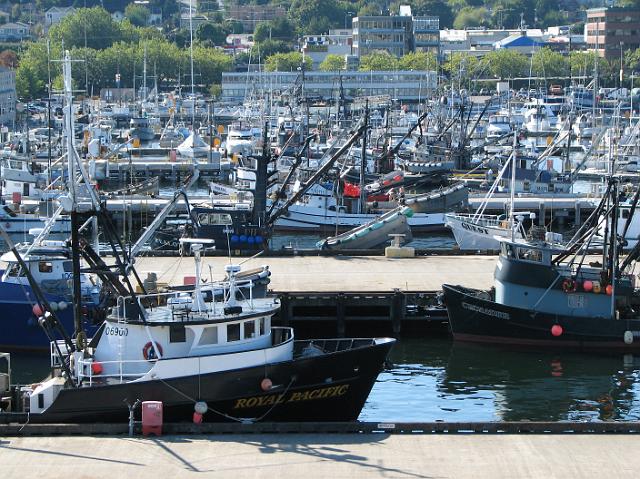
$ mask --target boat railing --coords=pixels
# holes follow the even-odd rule
[[[209,283],[199,286],[200,301],[197,297],[197,291],[174,291],[151,293],[133,296],[122,296],[118,297],[116,306],[112,314],[113,318],[120,323],[141,319],[141,315],[145,316],[147,320],[153,320],[153,313],[156,308],[168,306],[174,319],[183,320],[188,320],[191,314],[210,314],[214,315],[223,314],[229,290],[228,284]],[[250,309],[254,307],[253,289],[254,281],[241,281],[236,287],[236,292],[243,296],[243,300],[247,302]],[[244,294],[242,290],[248,290],[248,295]]]
[[[464,222],[470,222],[475,225],[491,227],[503,227],[506,223],[507,227],[509,220],[503,216],[499,215],[491,216],[483,215],[482,217],[476,216],[474,218],[474,214],[459,213],[455,214],[448,214],[447,216],[451,217]]]
[[[61,368],[68,359],[71,353],[68,343],[64,340],[56,340],[50,342],[50,364],[51,368]]]
[[[76,370],[77,379],[79,384],[83,384],[84,381],[88,381],[88,386],[92,386],[95,381],[102,383],[107,382],[114,379],[121,383],[142,377],[148,373],[154,365],[157,359],[97,361],[92,358],[88,358],[78,360]],[[144,366],[137,371],[131,372],[135,367],[140,365]]]

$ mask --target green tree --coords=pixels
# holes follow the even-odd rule
[[[222,45],[225,43],[228,32],[222,24],[208,22],[206,23],[202,23],[198,28],[196,32],[196,37],[199,41],[204,42],[210,42],[211,45]]]
[[[470,27],[488,26],[490,23],[488,11],[485,7],[463,7],[457,14],[453,23],[453,27],[456,29],[464,29]]]
[[[597,54],[594,52],[584,52],[576,51],[571,53],[569,59],[572,76],[593,76],[595,68],[595,63],[598,58]],[[599,58],[599,66],[604,67],[604,60]]]
[[[451,54],[447,60],[443,65],[443,69],[447,72],[450,78],[465,84],[469,80],[477,77],[481,70],[479,61],[475,56],[460,52],[456,52]]]
[[[263,42],[267,40],[278,40],[288,42],[295,40],[295,28],[287,18],[281,17],[268,22],[262,22],[257,25],[254,31],[254,42]]]
[[[402,70],[437,71],[437,57],[431,52],[412,52],[405,55],[398,60],[398,68]]]
[[[339,28],[344,26],[345,16],[348,9],[353,12],[349,3],[343,3],[336,0],[292,0],[289,10],[289,18],[294,26],[295,24],[301,34],[317,34],[326,33],[329,28]]]
[[[374,71],[378,70],[383,71],[392,71],[398,69],[398,59],[394,56],[385,51],[375,52],[368,55],[365,55],[360,58],[360,65],[359,69],[362,71]]]
[[[84,47],[86,38],[87,47],[98,49],[107,48],[117,41],[126,40],[130,41],[134,38],[127,38],[123,32],[123,26],[117,22],[113,21],[110,15],[104,8],[98,7],[84,9],[82,8],[77,10],[72,14],[62,19],[62,21],[51,28],[49,34],[50,40],[59,44],[64,42],[65,48]],[[135,30],[128,30],[129,34]],[[130,22],[121,22],[127,24]]]
[[[488,71],[493,77],[502,79],[520,77],[528,74],[529,65],[529,61],[527,57],[521,53],[508,49],[503,48],[486,53],[482,61],[488,65]]]
[[[235,34],[240,34],[244,33],[244,28],[243,24],[239,21],[232,19],[225,19],[223,23],[224,28],[230,33]]]
[[[283,41],[275,40],[267,40],[262,42],[255,44],[252,50],[252,56],[255,58],[260,58],[264,59],[275,54],[280,53],[286,53],[292,51],[291,46],[287,43]]]
[[[303,55],[298,52],[290,52],[288,53],[278,53],[267,58],[265,64],[266,71],[295,71],[303,65]],[[312,61],[309,57],[304,57],[305,70],[311,70],[312,66]]]
[[[131,3],[126,6],[124,13],[124,16],[134,25],[139,27],[146,26],[148,23],[150,15],[150,10],[143,5]]]
[[[532,57],[532,73],[538,77],[553,78],[567,76],[568,72],[568,64],[565,56],[560,53],[554,51],[547,47],[544,47],[537,51]]]
[[[319,70],[324,71],[335,71],[344,70],[346,66],[345,57],[340,55],[334,54],[328,54],[323,61],[319,64]]]
[[[33,66],[26,64],[20,66],[16,72],[16,76],[15,80],[16,84],[16,90],[18,97],[28,99],[34,98],[40,95],[44,90],[46,83],[39,78],[37,70],[35,70]]]

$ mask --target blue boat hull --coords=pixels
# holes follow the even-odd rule
[[[0,283],[0,351],[42,351],[49,350],[49,341],[33,312],[33,305],[36,297],[30,286],[26,285],[7,283]],[[51,295],[46,295],[48,301],[57,303],[64,302],[68,305],[66,309],[56,311],[57,316],[68,333],[72,334],[74,330],[73,308],[71,303],[61,296]],[[91,325],[89,319],[84,317],[85,330],[89,336],[98,328]]]

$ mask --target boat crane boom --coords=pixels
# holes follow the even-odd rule
[[[288,208],[301,198],[308,190],[312,186],[332,167],[335,163],[361,136],[365,134],[366,128],[363,122],[362,123],[342,147],[304,183],[302,184],[300,189],[294,194],[277,210],[267,218],[266,224],[270,227],[275,223],[277,219],[288,211]]]
[[[195,183],[199,177],[199,170],[196,168],[190,180],[181,188],[175,193],[173,199],[169,201],[155,218],[151,224],[145,228],[141,236],[131,248],[129,256],[129,262],[128,267],[131,268],[135,260],[135,257],[142,248],[145,243],[150,239],[166,218],[173,210],[182,196],[187,204],[187,210],[190,210],[188,199],[185,191]]]

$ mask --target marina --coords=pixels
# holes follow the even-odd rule
[[[630,1],[598,8],[586,2],[497,7],[489,2],[259,1],[119,1],[79,6],[66,0],[28,1],[0,4],[0,462],[7,478],[38,474],[48,477],[127,475],[251,477],[600,477],[636,477],[638,464],[634,450],[640,430],[640,61],[640,9]]]

